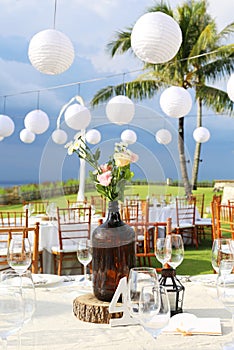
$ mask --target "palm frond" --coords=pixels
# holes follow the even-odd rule
[[[107,51],[110,52],[110,53],[112,57],[116,54],[122,54],[128,51],[129,50],[131,50],[131,36],[132,28],[127,28],[127,31],[119,31],[115,33],[115,35],[114,40],[113,40],[107,44]]]

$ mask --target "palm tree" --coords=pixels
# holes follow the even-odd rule
[[[230,34],[234,32],[234,22],[225,27],[221,32],[217,31],[216,23],[207,12],[207,0],[190,0],[177,7],[173,12],[170,6],[160,3],[156,3],[154,7],[148,9],[148,12],[161,11],[171,16],[177,21],[181,28],[183,37],[183,42],[176,56],[169,62],[162,64],[155,65],[151,64],[144,64],[142,70],[144,72],[133,81],[114,86],[109,86],[97,92],[92,101],[92,105],[96,105],[107,100],[115,94],[124,94],[131,98],[139,99],[152,98],[159,91],[166,87],[173,85],[182,87],[186,89],[194,88],[197,104],[197,127],[202,126],[202,107],[204,106],[212,109],[217,113],[226,113],[231,115],[233,111],[233,104],[230,100],[226,92],[207,84],[215,82],[233,71],[234,65],[234,44],[222,45],[223,40]],[[201,144],[197,143],[195,148],[193,165],[192,184],[190,183],[187,170],[184,147],[184,117],[178,119],[178,147],[180,162],[181,173],[186,195],[192,194],[192,187],[196,188],[199,166],[201,148]],[[127,28],[126,31],[117,32],[114,40],[109,43],[107,47],[113,57],[117,54],[122,54],[128,51],[132,51],[131,46],[131,34],[132,28]]]

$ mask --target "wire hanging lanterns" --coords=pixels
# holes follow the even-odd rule
[[[85,140],[89,143],[94,145],[99,143],[101,140],[101,134],[98,130],[94,129],[90,129],[90,130],[86,132],[85,136]]]
[[[175,118],[179,118],[184,116],[188,114],[190,111],[192,107],[192,100],[191,96],[187,90],[181,87],[176,86],[172,86],[163,91],[163,92],[160,97],[160,105],[163,111],[167,116]]]
[[[25,143],[30,143],[34,142],[35,138],[35,134],[26,128],[22,130],[21,129],[20,136],[20,140]]]
[[[163,63],[168,61],[172,59],[177,53],[181,45],[182,41],[182,33],[180,27],[176,21],[170,16],[164,13],[157,11],[159,12],[153,12],[147,13],[140,17],[134,26],[131,35],[131,46],[134,52],[138,58],[145,62],[154,64]]]
[[[106,114],[109,120],[114,123],[120,125],[128,124],[133,118],[135,112],[135,108],[134,104],[131,100],[131,99],[124,95],[119,95],[114,97],[107,103],[106,108]]]
[[[57,144],[63,144],[67,142],[67,138],[68,138],[67,134],[64,130],[58,129],[57,129],[53,131],[52,136],[52,140]]]
[[[163,145],[169,144],[172,140],[172,136],[170,131],[166,129],[161,129],[156,132],[155,137],[156,141],[160,144],[165,144]]]
[[[210,138],[210,133],[208,129],[204,127],[200,127],[196,128],[193,132],[193,137],[196,142],[203,143],[207,142]]]
[[[137,140],[137,135],[133,130],[128,129],[124,130],[121,134],[121,139],[122,141],[127,143],[128,144],[134,144]]]
[[[14,123],[11,118],[6,115],[2,114],[0,116],[0,136],[4,138],[10,136],[14,131],[15,127]]]
[[[24,121],[25,128],[35,134],[41,134],[45,132],[48,129],[49,125],[49,119],[47,114],[43,111],[39,109],[35,109],[37,110],[33,110],[26,115]]]

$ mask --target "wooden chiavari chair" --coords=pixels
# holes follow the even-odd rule
[[[24,202],[23,205],[27,208],[28,206],[29,212],[33,215],[42,214],[46,214],[46,209],[49,204],[49,201],[32,201],[28,202]]]
[[[62,269],[66,270],[77,269],[77,264],[69,266],[64,265],[65,262],[78,262],[77,257],[77,243],[81,238],[85,238],[90,239],[91,223],[91,206],[86,207],[72,208],[57,208],[58,235],[58,246],[51,247],[51,252],[54,258],[54,272],[61,276]]]
[[[9,267],[8,265],[7,258],[7,247],[9,243],[10,245],[10,241],[14,235],[22,235],[22,237],[29,238],[32,248],[32,262],[31,267],[32,273],[38,273],[39,259],[39,223],[35,223],[34,227],[0,227],[0,244],[4,243],[5,241],[5,249],[0,249],[0,265]]]
[[[106,198],[102,196],[98,195],[96,196],[91,196],[90,199],[90,203],[94,210],[95,210],[95,214],[99,214],[103,217],[107,216],[106,215]]]

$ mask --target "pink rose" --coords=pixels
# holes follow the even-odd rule
[[[139,160],[139,156],[136,154],[132,152],[131,157],[131,162],[134,163],[138,161]]]
[[[106,163],[107,164],[104,164],[100,165],[100,168],[103,173],[108,171],[112,169],[112,167]]]
[[[103,174],[98,174],[97,177],[98,182],[99,180],[100,185],[104,186],[106,187],[110,185],[112,178],[111,171],[107,171],[105,172],[101,173]]]

